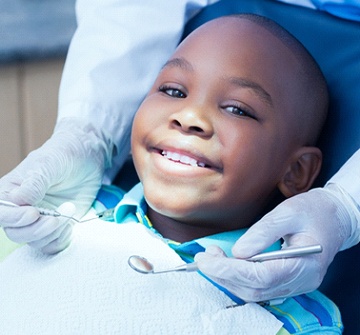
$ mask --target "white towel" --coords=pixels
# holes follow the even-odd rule
[[[179,256],[162,241],[141,225],[136,223],[118,224],[96,220],[88,223],[80,223],[75,226],[73,242],[69,248],[56,256],[45,256],[25,246],[17,250],[0,264],[0,334],[18,335],[45,334],[59,335],[82,334],[90,335],[129,334],[269,334],[276,334],[282,325],[274,316],[256,304],[227,309],[233,303],[228,297],[197,273],[171,273],[154,275],[137,273],[127,265],[128,256],[135,254],[144,256],[153,262],[156,270],[176,266],[183,263]]]

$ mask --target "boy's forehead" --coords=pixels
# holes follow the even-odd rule
[[[178,47],[172,57],[184,54],[191,57],[203,57],[203,61],[208,61],[212,57],[217,57],[221,62],[225,62],[230,59],[234,61],[240,61],[242,66],[245,56],[249,61],[249,66],[255,66],[259,61],[262,66],[275,67],[279,66],[281,72],[289,70],[284,64],[288,63],[290,68],[294,68],[294,66],[298,61],[293,52],[283,43],[281,39],[259,24],[243,17],[228,16],[215,19],[204,24],[191,33]]]
[[[204,24],[191,33],[179,46],[177,51],[182,51],[182,49],[195,48],[200,52],[206,55],[211,50],[212,53],[217,48],[225,48],[221,51],[225,53],[231,52],[235,52],[243,46],[247,48],[249,52],[253,52],[268,53],[277,56],[272,60],[277,61],[282,58],[286,58],[292,53],[284,44],[280,39],[258,23],[243,17],[227,16],[212,20]],[[209,46],[208,50],[199,46],[207,43]]]
[[[258,24],[252,21],[242,17],[221,17],[207,22],[198,28],[191,34],[188,36],[194,37],[213,40],[215,42],[216,39],[220,38],[220,40],[228,40],[234,39],[234,42],[241,38],[246,38],[244,37],[263,39],[269,32]],[[186,39],[185,42],[188,42]],[[191,38],[189,42],[191,42]]]

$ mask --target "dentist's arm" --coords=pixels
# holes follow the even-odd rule
[[[41,216],[31,207],[24,205],[35,205],[41,207],[56,208],[65,201],[72,201],[76,207],[76,217],[82,216],[91,205],[106,173],[108,181],[112,179],[128,155],[130,146],[130,133],[133,116],[164,62],[174,50],[181,36],[185,22],[209,2],[205,0],[190,0],[138,2],[130,0],[78,0],[76,7],[78,26],[70,47],[63,75],[60,89],[58,118],[54,133],[42,147],[34,151],[16,168],[0,180],[0,199],[9,201],[22,206],[18,208],[2,208],[0,212],[0,223],[11,240],[21,243],[27,243],[47,253],[53,253],[63,250],[70,242],[72,224],[65,220]]]
[[[329,266],[337,252],[350,247],[358,243],[360,239],[360,149],[350,159],[328,183],[324,188],[314,189],[306,193],[292,197],[283,202],[249,229],[247,233],[239,239],[233,248],[233,253],[235,257],[244,259],[260,252],[283,236],[285,243],[285,247],[321,244],[323,248],[323,253],[311,256],[289,259],[269,261],[261,263],[254,263],[239,259],[226,258],[220,249],[211,248],[205,253],[196,255],[200,270],[246,301],[264,301],[272,298],[293,296],[314,290],[320,285]]]

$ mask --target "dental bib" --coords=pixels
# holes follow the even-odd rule
[[[134,223],[118,224],[97,220],[86,223],[75,224],[73,241],[70,247],[61,253],[54,256],[46,256],[26,246],[17,250],[0,263],[0,334],[59,334],[63,335],[72,334],[209,334],[276,334],[282,326],[281,322],[259,305],[250,303],[243,306],[226,308],[234,304],[226,295],[197,273],[169,273],[158,275],[140,274],[128,267],[127,260],[132,255],[143,255],[153,263],[157,271],[183,264],[181,258],[161,240],[142,225]]]

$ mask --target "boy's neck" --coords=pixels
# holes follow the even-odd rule
[[[206,227],[176,220],[163,215],[159,213],[148,207],[147,215],[151,222],[154,228],[165,238],[171,239],[171,240],[182,243],[190,241],[199,238],[223,232],[224,230],[217,227]]]

